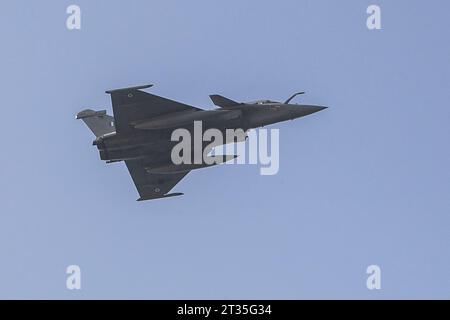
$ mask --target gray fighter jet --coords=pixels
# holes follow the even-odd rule
[[[140,196],[139,201],[182,195],[182,193],[167,194],[178,182],[192,170],[210,166],[210,164],[174,164],[171,158],[171,150],[177,142],[171,141],[171,134],[175,129],[183,128],[192,133],[195,121],[201,121],[203,130],[210,128],[215,128],[223,132],[227,129],[241,129],[246,130],[301,117],[320,111],[326,108],[322,106],[289,104],[294,98],[304,92],[300,92],[293,95],[283,103],[269,100],[262,100],[245,103],[240,103],[218,95],[210,95],[211,100],[218,108],[214,110],[205,110],[141,91],[153,85],[141,86],[105,91],[111,95],[114,117],[107,115],[105,110],[97,111],[86,109],[77,114],[76,119],[82,119],[96,136],[92,145],[96,145],[100,153],[100,158],[108,163],[124,161],[131,175]]]

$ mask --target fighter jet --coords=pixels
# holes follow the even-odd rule
[[[269,100],[261,100],[245,103],[237,102],[216,94],[209,97],[218,108],[213,110],[205,110],[142,91],[153,85],[138,86],[106,91],[111,97],[114,116],[107,115],[106,110],[96,111],[89,109],[83,110],[76,115],[76,119],[82,119],[97,138],[92,142],[99,150],[100,158],[108,163],[124,161],[140,196],[139,201],[178,196],[183,193],[167,193],[192,170],[212,166],[208,164],[174,164],[171,158],[171,150],[177,142],[171,141],[171,134],[176,129],[183,128],[192,132],[195,121],[201,121],[204,130],[211,128],[216,128],[222,131],[241,128],[243,131],[301,117],[320,111],[326,108],[322,106],[291,104],[292,99],[305,92],[296,93],[283,103]]]

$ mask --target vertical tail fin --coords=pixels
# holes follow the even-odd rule
[[[76,119],[82,119],[94,134],[97,137],[102,136],[109,133],[115,132],[114,118],[106,114],[106,110],[96,111],[87,109],[82,111],[77,114]]]
[[[220,95],[210,95],[211,100],[212,100],[215,105],[225,109],[234,107],[235,106],[239,105],[241,104],[237,102],[227,98]]]

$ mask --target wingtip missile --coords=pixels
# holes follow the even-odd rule
[[[148,84],[146,85],[136,86],[132,87],[122,88],[109,90],[105,91],[105,93],[110,94],[122,91],[137,90],[149,88],[153,86],[153,84]]]
[[[164,198],[179,196],[184,195],[184,193],[170,193],[172,194],[167,194],[159,196],[145,197],[141,197],[135,201],[141,201],[152,200]]]

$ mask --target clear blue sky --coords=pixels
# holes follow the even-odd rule
[[[2,146],[0,192],[0,298],[290,298],[450,298],[450,147],[450,55],[448,1],[330,1],[98,1],[76,0],[72,1],[3,1],[1,8],[0,84],[2,96]],[[151,92],[203,108],[212,109],[208,94],[219,93],[241,102],[263,98],[282,100],[297,90],[306,90],[302,102],[330,106],[327,110],[300,120],[272,126],[280,129],[280,172],[274,176],[260,176],[256,166],[222,166],[192,173],[173,190],[186,193],[184,197],[136,203],[137,193],[124,164],[104,165],[92,144],[93,136],[75,114],[85,108],[112,110],[105,90],[154,82]],[[374,2],[382,8],[382,31],[369,31],[366,27],[366,7]],[[82,291],[68,291],[65,286],[67,265],[78,264],[82,270]],[[82,30],[66,30],[66,7],[74,2],[82,9]],[[370,292],[366,287],[366,268],[375,263],[382,269],[382,290]]]

